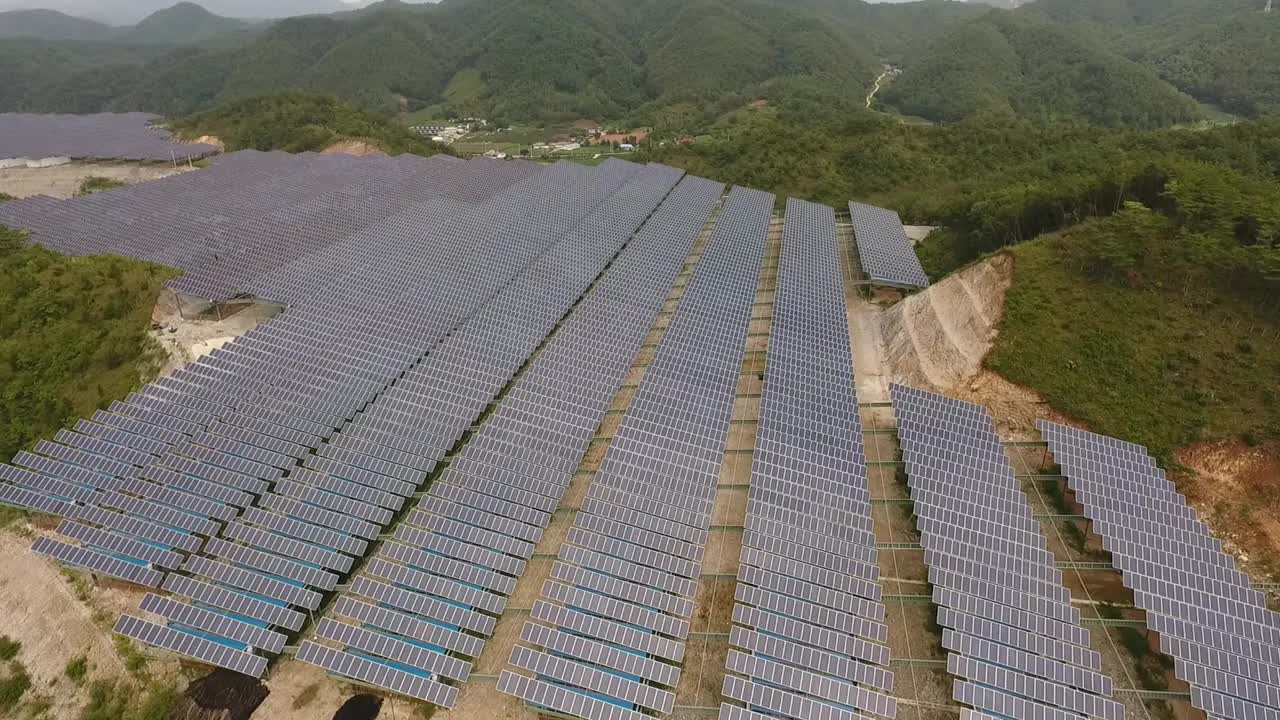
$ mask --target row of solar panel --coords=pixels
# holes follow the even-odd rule
[[[647,712],[670,713],[674,706],[674,692],[692,614],[724,440],[728,430],[773,202],[772,196],[735,187],[722,208],[715,227],[614,440],[579,512],[522,636],[527,645],[517,646],[510,660],[516,669],[502,672],[497,687],[539,707],[589,718],[644,717]],[[643,454],[650,447],[683,448],[681,455],[703,460],[695,463]],[[667,403],[677,387],[691,405]]]
[[[1102,540],[1126,586],[1134,590],[1135,604],[1146,611],[1146,624],[1160,635],[1161,649],[1174,659],[1175,674],[1192,686],[1192,704],[1214,717],[1238,720],[1280,717],[1280,613],[1267,609],[1265,595],[1251,587],[1250,578],[1239,569],[1143,447],[1043,420],[1038,425],[1076,498]]]
[[[276,374],[281,382],[292,381],[296,388],[295,394],[286,396],[276,393],[269,397],[272,409],[265,414],[259,410],[262,406],[250,407],[241,403],[234,406],[238,412],[226,413],[228,406],[191,396],[198,392],[210,398],[210,393],[200,388],[208,388],[210,383],[234,384],[237,374],[223,370],[213,373],[193,372],[183,377],[185,381],[170,382],[164,389],[154,394],[144,394],[131,398],[147,408],[148,413],[155,410],[159,418],[171,420],[178,415],[177,421],[187,424],[182,428],[193,435],[244,416],[258,422],[256,429],[270,431],[271,427],[261,427],[261,418],[265,417],[293,428],[302,428],[318,433],[310,444],[315,446],[322,437],[332,433],[333,426],[346,419],[338,415],[322,418],[329,423],[328,427],[312,421],[298,419],[297,415],[306,413],[311,399],[326,397],[322,390],[349,377],[340,372],[348,366],[334,362],[335,371],[328,374],[332,379],[328,385],[318,385],[304,377]],[[296,513],[292,516],[286,515],[264,514],[257,517],[258,522],[268,517],[274,520],[264,528],[275,533],[290,533],[307,541],[333,532],[306,524],[316,522],[350,531],[363,532],[366,537],[376,536],[376,527],[366,522],[356,521],[346,514],[352,511],[368,516],[369,512],[360,512],[365,506],[357,501],[321,490],[304,482],[290,481],[278,483],[279,494],[269,494],[261,498],[260,505],[273,511]],[[267,336],[269,340],[256,346],[242,339],[228,347],[248,347],[243,354],[246,359],[239,367],[266,367],[279,354],[270,339],[288,343],[293,347],[304,347],[303,337],[311,341],[311,347],[325,347],[343,339],[362,340],[359,331],[352,329],[334,339],[322,324],[307,321],[289,322],[298,315],[292,312],[254,334]],[[214,573],[224,582],[243,590],[264,591],[277,595],[277,601],[295,601],[306,606],[319,601],[316,594],[236,564],[214,563],[204,558],[194,558],[184,567],[187,571]],[[351,487],[361,487],[360,482],[379,483],[383,475],[358,466],[371,464],[344,450],[340,456],[358,463],[354,466],[335,461],[332,457],[308,456],[308,464],[330,473],[348,477],[338,478],[308,471],[298,475],[300,480],[318,482],[317,477]],[[186,512],[185,503],[197,502],[193,494],[165,496],[175,502],[180,498],[185,502],[178,508],[159,506],[152,502],[143,502],[129,496],[122,496],[118,503],[129,503],[124,507],[130,511],[147,511],[161,521],[211,536],[216,529],[216,523],[190,518]],[[331,584],[326,575],[292,564],[284,565],[263,555],[261,550],[239,550],[239,541],[229,550],[237,555],[234,560],[258,565],[258,569],[286,567],[295,576],[317,580],[323,586]],[[208,480],[238,485],[243,489],[261,494],[266,488],[266,481],[225,468],[210,465],[219,472],[204,472]],[[84,547],[68,548],[79,556],[72,559],[83,564],[95,563],[107,572],[121,566],[132,575],[137,575],[126,562],[123,566],[113,558]],[[204,453],[200,456],[209,462],[253,471],[263,477],[276,477],[276,472],[262,470],[255,465],[244,465],[247,459],[213,450],[214,454]],[[403,370],[394,363],[412,362],[415,358],[404,352],[392,349],[383,351],[391,356],[391,362],[381,362],[380,371],[390,378]],[[483,283],[468,284],[456,289],[459,293],[468,289],[472,291],[473,304],[483,299],[486,287],[503,282],[499,275],[487,285]],[[166,465],[184,473],[200,473],[203,465],[192,467],[189,458],[181,458],[182,463],[170,458],[165,461]],[[134,474],[129,468],[115,461],[104,461],[117,464],[96,466],[127,475]],[[396,342],[374,343],[371,336],[367,346],[373,348],[396,348]],[[149,476],[161,481],[172,481],[186,476],[168,472],[166,476]],[[286,330],[303,329],[311,332],[267,334],[283,326]],[[169,441],[176,441],[184,451],[189,450],[193,444],[168,436]],[[447,315],[435,333],[442,334],[449,329]],[[534,255],[538,248],[534,245],[521,252]],[[268,548],[272,550],[290,546],[287,542],[277,541],[278,547]],[[371,302],[365,316],[380,308]],[[252,535],[244,530],[238,530],[240,538]],[[406,483],[397,483],[401,490],[412,488]],[[307,396],[307,388],[321,394]],[[401,336],[412,336],[413,332],[400,332]],[[200,543],[196,543],[187,549],[196,550]],[[345,547],[351,548],[356,543],[346,542]],[[608,191],[599,191],[596,196],[604,196]],[[220,517],[229,518],[232,513],[223,513]],[[218,550],[227,550],[227,546],[219,545]],[[224,355],[235,354],[229,348]],[[191,393],[183,392],[189,388],[195,388]],[[516,248],[532,245],[526,242]],[[158,581],[158,577],[150,576],[151,580]],[[164,415],[172,411],[176,416]],[[300,366],[297,373],[306,369]],[[430,303],[430,295],[424,301]],[[614,182],[608,189],[616,187]],[[326,454],[333,455],[327,448]],[[336,560],[340,565],[346,562]]]
[[[484,643],[463,630],[488,635],[506,600],[558,502],[660,304],[666,287],[720,191],[719,186],[695,179],[684,180],[634,239],[630,238],[679,176],[662,170],[645,187],[627,188],[631,212],[612,216],[608,233],[582,233],[567,244],[579,260],[571,265],[552,253],[542,261],[559,267],[571,290],[562,297],[563,306],[545,314],[541,327],[545,333],[623,245],[628,245],[611,269],[570,315],[513,388],[395,534],[353,584],[350,601],[334,610],[343,617],[373,601],[397,608],[397,619],[407,628],[436,627],[434,652],[409,658],[354,646],[322,631],[311,644],[334,642],[348,647],[314,655],[331,671],[341,673],[345,657],[354,653],[374,660],[374,665],[360,665],[363,680],[391,688],[407,673],[463,681],[471,663],[463,662],[448,673],[444,653],[461,652],[474,658]],[[595,360],[587,369],[601,379],[599,383],[550,385],[566,361]],[[517,425],[516,420],[545,408],[556,397],[572,400],[580,415],[542,415],[541,423]],[[455,694],[433,684],[422,685],[420,699],[450,706]],[[373,631],[388,642],[383,648],[400,649],[412,638],[384,624]],[[504,448],[540,449],[502,467],[488,463],[493,457],[513,457]],[[625,315],[618,313],[617,291],[629,288]],[[478,333],[476,342],[502,352],[492,338]],[[517,285],[508,295],[514,301],[528,294]],[[684,232],[683,242],[672,233]]]
[[[223,297],[250,291],[251,281],[286,264],[305,266],[311,274],[335,264],[304,257],[316,253],[353,229],[392,216],[434,194],[447,198],[452,206],[464,208],[491,196],[495,191],[539,171],[540,166],[527,163],[463,162],[442,156],[427,159],[406,155],[395,158],[360,159],[329,156],[252,153],[253,162],[231,161],[251,153],[235,153],[208,170],[121,189],[107,197],[93,196],[52,204],[24,199],[0,209],[0,221],[32,229],[34,241],[60,251],[77,254],[110,251],[178,267],[188,272],[172,286],[206,296]],[[495,178],[503,182],[473,198],[462,190]],[[119,222],[101,224],[104,218]],[[275,242],[260,242],[266,236]]]
[[[897,716],[887,641],[867,483],[834,213],[831,209],[791,199],[787,204],[747,512],[747,523],[737,585],[721,717],[770,717],[802,720],[829,717]]]
[[[929,281],[921,266],[912,242],[907,236],[897,212],[850,201],[849,208],[862,268],[874,283],[910,288],[928,288]]]
[[[1105,720],[1123,720],[1124,706],[1111,700],[1112,679],[1100,672],[1100,658],[1089,649],[1089,633],[1079,626],[1079,615],[1055,565],[987,411],[980,406],[894,384],[891,393],[913,498],[931,583],[950,592],[941,596],[939,621],[945,629],[943,643],[949,652],[948,669],[954,675],[985,690],[968,696],[965,682],[957,682],[954,698],[982,710],[1019,719],[1038,717],[1046,712],[1068,712]],[[939,472],[929,466],[918,468],[913,464],[922,458],[959,464],[959,472]],[[963,596],[984,601],[982,615],[969,612],[979,605]],[[1036,650],[1047,645],[1051,650],[1041,657]]]
[[[358,444],[366,453],[340,447],[347,428],[360,423],[361,419],[396,399],[394,390],[401,381],[433,376],[423,361],[403,353],[399,356],[414,364],[389,391],[379,393],[347,426],[329,438],[330,442],[275,485],[277,493],[298,500],[304,505],[356,516],[366,523],[371,537],[394,516],[389,508],[399,509],[430,468],[417,463],[402,465],[386,459],[386,453],[366,454],[378,446],[371,441]],[[268,534],[230,533],[223,531],[223,539],[211,540],[207,548],[217,560],[194,558],[182,567],[187,572],[289,605],[317,609],[325,591],[333,590],[337,576],[318,567],[307,567],[293,559],[301,550]],[[507,249],[508,277],[521,265],[521,253],[526,257],[555,240],[555,236],[539,238],[532,229]],[[445,345],[428,355],[426,360],[449,356],[449,343],[460,335],[454,332]],[[321,551],[330,563],[350,567],[351,563],[334,552]],[[467,426],[488,400],[478,398],[477,408],[460,422]],[[518,281],[506,291],[527,296],[527,288]],[[578,212],[590,212],[593,195],[585,195]],[[620,184],[614,182],[593,196],[601,200]],[[249,547],[245,541],[265,540],[261,546]],[[483,300],[483,283],[472,289]],[[536,271],[525,270],[523,276],[541,277]],[[491,398],[498,388],[489,388],[486,395]],[[515,369],[523,358],[512,358]],[[630,175],[629,171],[617,177],[619,181]],[[563,313],[563,308],[554,310],[555,317]]]
[[[152,126],[161,117],[144,113],[130,113],[66,114],[44,114],[0,113],[0,159],[24,158],[34,160],[60,157],[77,159],[175,162],[201,158],[217,153],[219,148],[210,144],[184,143],[172,141],[170,131]]]

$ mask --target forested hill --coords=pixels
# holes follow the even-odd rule
[[[1280,12],[1263,13],[1267,0],[1039,0],[1023,7],[1022,12],[1042,15],[1062,24],[1070,24],[1077,32],[1092,35],[1114,50],[1154,70],[1167,81],[1202,100],[1217,103],[1232,112],[1252,116],[1280,111]]]
[[[216,102],[290,89],[339,95],[376,111],[441,105],[444,112],[530,119],[617,118],[664,109],[705,120],[758,94],[789,92],[796,84],[822,88],[823,93],[859,96],[878,74],[881,60],[990,9],[941,0],[907,5],[882,5],[828,0],[467,0],[432,6],[385,3],[356,12],[281,20],[233,48],[190,47],[162,53],[28,39],[0,41],[0,72],[8,81],[0,90],[0,110],[80,112],[131,109],[180,114],[209,107]]]
[[[1033,14],[994,12],[982,18],[961,24],[933,42],[923,54],[910,62],[901,77],[884,93],[881,101],[906,113],[940,121],[955,121],[976,116],[1079,119],[1102,126],[1161,127],[1197,119],[1200,115],[1196,102],[1159,78],[1154,72],[1122,56],[1088,35]]]
[[[1193,102],[1174,88],[1248,116],[1280,109],[1280,12],[1265,16],[1255,6],[1266,0],[1038,0],[1013,11],[948,0],[874,4],[853,0],[447,0],[437,5],[383,1],[362,9],[250,25],[214,15],[189,2],[160,12],[130,29],[111,28],[52,13],[3,15],[0,30],[0,111],[80,112],[138,110],[185,115],[220,103],[288,90],[333,95],[380,113],[433,109],[432,115],[476,115],[509,120],[570,121],[581,118],[695,131],[755,98],[779,100],[800,96],[814,102],[863,97],[884,63],[900,65],[905,73],[879,99],[907,113],[944,121],[993,114],[1139,127],[1157,127],[1194,120],[1199,114]]]

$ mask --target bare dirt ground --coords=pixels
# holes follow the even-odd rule
[[[871,318],[860,322],[881,343],[885,380],[909,385],[986,405],[996,418],[1001,433],[1012,439],[1031,439],[1037,436],[1033,423],[1040,418],[1061,419],[1035,391],[1011,383],[983,367],[983,361],[995,341],[1003,311],[1005,295],[1012,281],[1013,259],[1004,254],[979,263],[887,308],[864,300],[860,311]]]
[[[1250,447],[1238,441],[1231,440],[1193,445],[1178,452],[1175,460],[1192,471],[1178,475],[1178,486],[1213,528],[1226,549],[1234,554],[1244,570],[1261,582],[1280,582],[1280,442],[1258,447]]]
[[[22,702],[29,703],[41,698],[50,704],[45,716],[53,720],[71,720],[77,717],[88,695],[83,687],[77,687],[64,675],[68,662],[80,656],[87,658],[90,678],[116,678],[126,676],[125,662],[115,648],[109,629],[122,612],[134,609],[144,593],[141,589],[110,583],[93,587],[86,576],[76,581],[92,595],[89,603],[82,601],[72,580],[63,574],[60,565],[48,558],[32,553],[29,547],[38,528],[26,527],[0,533],[0,633],[22,643],[18,658],[32,678],[32,688]]]
[[[209,135],[203,135],[188,141],[192,144],[206,144],[216,146],[221,151],[225,151],[226,147],[224,141],[215,136]]]
[[[190,318],[184,319],[179,313],[172,295],[163,291],[152,314],[153,328],[150,332],[151,337],[163,348],[168,358],[160,369],[161,377],[192,362],[246,333],[278,313],[281,308],[273,305],[250,305],[224,310],[224,319],[220,321],[206,313],[199,319]],[[228,317],[227,312],[236,312]]]
[[[0,169],[0,192],[19,198],[35,195],[44,195],[64,199],[74,196],[87,177],[103,177],[133,184],[170,176],[192,170],[189,166],[181,163],[176,167],[169,163],[73,162],[69,164],[46,168],[20,168]]]
[[[328,677],[324,670],[310,664],[291,659],[283,659],[274,666],[266,680],[270,693],[252,716],[255,720],[327,720],[332,717],[345,701],[358,691],[354,688],[343,686]]]
[[[345,140],[334,143],[320,152],[325,155],[341,154],[345,154],[357,156],[384,156],[387,154],[375,146],[365,141],[355,140]]]

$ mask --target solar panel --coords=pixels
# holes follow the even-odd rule
[[[142,610],[161,616],[179,625],[223,637],[274,653],[278,653],[283,649],[286,639],[284,635],[236,619],[230,616],[177,602],[171,599],[148,593],[140,604]]]
[[[504,670],[499,676],[497,687],[499,691],[521,698],[531,705],[590,720],[643,720],[651,716],[578,692],[574,692],[558,685],[530,678]]]
[[[299,660],[321,667],[335,674],[369,683],[420,700],[451,708],[457,700],[457,689],[432,681],[429,676],[415,674],[366,658],[338,650],[310,641],[304,641],[300,647],[297,656]]]
[[[1276,716],[1274,709],[1280,701],[1280,653],[1277,648],[1280,615],[1266,607],[1265,598],[1248,587],[1249,580],[1238,568],[1142,446],[1042,420],[1038,425],[1064,476],[1111,555],[1112,564],[1121,571],[1124,584],[1134,590],[1135,604],[1144,610],[1148,627],[1160,635],[1162,648],[1174,659],[1175,674],[1191,685],[1193,705],[1213,717],[1240,719]]]
[[[388,658],[398,663],[459,681],[465,681],[469,676],[471,664],[444,654],[376,632],[359,628],[327,618],[322,618],[317,628],[315,637],[336,642],[340,644],[379,656]]]
[[[254,677],[260,677],[266,671],[267,659],[192,634],[166,627],[125,614],[115,625],[114,632],[147,645],[162,648],[213,665]]]
[[[857,247],[863,268],[876,283],[918,288],[928,287],[929,282],[920,265],[911,241],[906,235],[899,217],[896,212],[851,201],[849,208],[857,242]]]
[[[991,416],[979,406],[895,384],[890,388],[915,506],[921,519],[919,529],[944,635],[949,672],[972,682],[956,682],[954,698],[978,710],[1016,718],[1086,716],[1114,720],[1123,717],[1123,706],[1106,698],[1112,693],[1112,680],[1100,671],[1102,657],[1090,648],[1090,640],[1044,541],[999,440]]]
[[[5,113],[0,115],[0,158],[26,158],[34,160],[55,157],[68,157],[76,159],[113,159],[169,161],[196,159],[217,153],[219,149],[212,145],[179,143],[169,140],[169,131],[153,126],[160,117],[143,113],[72,115],[52,115]]]
[[[143,564],[136,564],[84,547],[63,543],[48,537],[39,537],[32,546],[33,552],[51,557],[69,565],[80,567],[111,577],[120,579],[148,587],[158,587],[163,574]]]
[[[215,585],[171,572],[164,580],[163,588],[176,595],[188,597],[198,603],[225,610],[238,615],[295,631],[301,628],[306,616],[282,606],[256,598]]]

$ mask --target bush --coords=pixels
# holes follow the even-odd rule
[[[21,643],[6,636],[0,636],[0,660],[11,660],[16,657],[21,648]]]
[[[10,663],[8,675],[0,680],[0,709],[14,709],[31,686],[31,679],[26,670],[19,662]]]
[[[81,685],[88,673],[88,664],[86,656],[78,656],[67,663],[64,673],[75,685]]]
[[[81,184],[77,194],[82,196],[126,186],[125,182],[109,178],[94,176],[89,176]]]
[[[91,684],[89,701],[81,711],[79,720],[166,720],[171,716],[180,696],[174,688],[153,685],[140,689],[130,684],[101,680]]]
[[[335,98],[292,93],[235,101],[173,122],[174,129],[186,137],[212,135],[221,138],[228,151],[247,149],[280,150],[291,152],[320,151],[337,141],[345,139],[363,140],[392,155],[407,153],[428,156],[448,151],[442,146],[378,115],[360,110]]]

